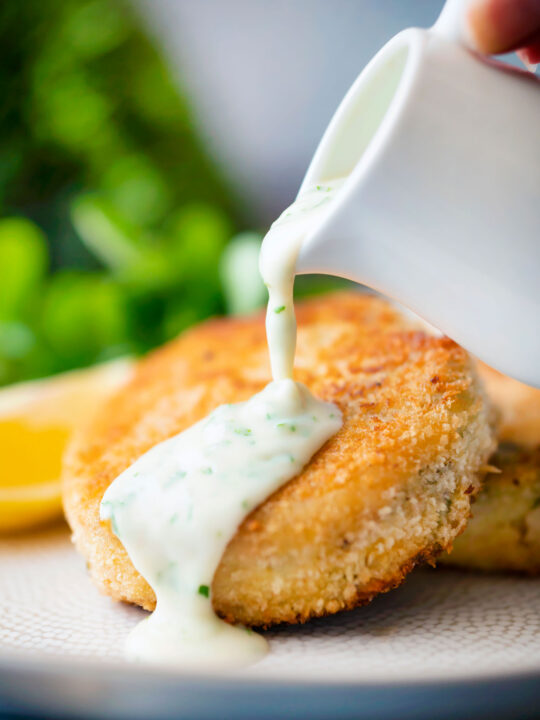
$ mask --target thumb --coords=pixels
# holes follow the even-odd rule
[[[536,53],[540,54],[540,0],[473,0],[469,8],[468,15],[469,26],[477,48],[481,52],[487,54],[503,53],[521,48],[527,48],[528,59],[534,62],[532,55]]]

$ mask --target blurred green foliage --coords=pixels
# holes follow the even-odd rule
[[[139,20],[122,0],[7,0],[0,4],[0,315],[0,385],[51,374],[125,354],[140,354],[172,337],[190,325],[212,314],[249,312],[264,303],[266,293],[257,271],[260,234],[244,232],[229,242],[239,228],[238,214],[224,183],[201,145],[189,110],[158,53],[139,26]],[[336,285],[336,281],[297,279],[298,294],[316,293]]]
[[[226,188],[197,138],[189,108],[179,94],[166,67],[129,8],[117,0],[26,0],[0,3],[0,291],[0,384],[49,374],[127,353],[140,353],[169,338],[191,324],[227,308],[218,269],[220,257],[238,222]]]

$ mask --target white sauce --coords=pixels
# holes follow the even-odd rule
[[[345,178],[341,178],[328,183],[320,184],[302,193],[290,207],[286,209],[274,223],[264,239],[261,250],[259,266],[261,275],[269,291],[269,297],[266,319],[266,326],[273,378],[276,380],[293,377],[293,366],[296,343],[296,324],[293,301],[293,290],[296,261],[304,239],[321,224],[339,190],[345,182]]]
[[[292,379],[296,334],[293,300],[293,285],[296,259],[304,237],[320,222],[342,181],[307,191],[275,222],[265,239],[261,253],[261,273],[269,291],[267,331],[274,381],[247,402],[221,406],[195,425],[149,450],[111,484],[101,502],[101,520],[110,520],[114,532],[122,542],[133,563],[157,594],[156,612],[137,626],[128,640],[127,654],[130,658],[169,664],[195,666],[248,664],[266,653],[266,640],[249,630],[225,623],[214,614],[211,603],[211,580],[227,545],[246,515],[277,489],[298,474],[316,452],[342,426],[339,408],[314,397],[307,388]]]

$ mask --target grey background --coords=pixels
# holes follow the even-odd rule
[[[312,155],[325,128],[343,95],[370,58],[397,32],[410,26],[427,27],[433,24],[444,4],[443,0],[132,0],[162,47],[181,85],[190,95],[195,117],[210,149],[235,187],[250,223],[266,225],[293,199]]]
[[[213,152],[250,208],[253,222],[268,223],[293,198],[320,137],[339,102],[359,72],[378,49],[396,33],[408,26],[429,26],[434,22],[443,4],[442,0],[135,0],[164,49],[181,83],[189,91],[197,120]]]

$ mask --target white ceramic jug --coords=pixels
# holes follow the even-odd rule
[[[464,42],[462,0],[448,4],[436,25],[431,30],[407,29],[390,40],[365,68],[340,105],[322,139],[306,175],[302,188],[343,176],[348,178],[323,223],[306,238],[296,264],[298,273],[321,272],[353,279],[396,299],[494,367],[529,384],[540,386],[540,81],[532,75],[482,57],[467,48]]]

